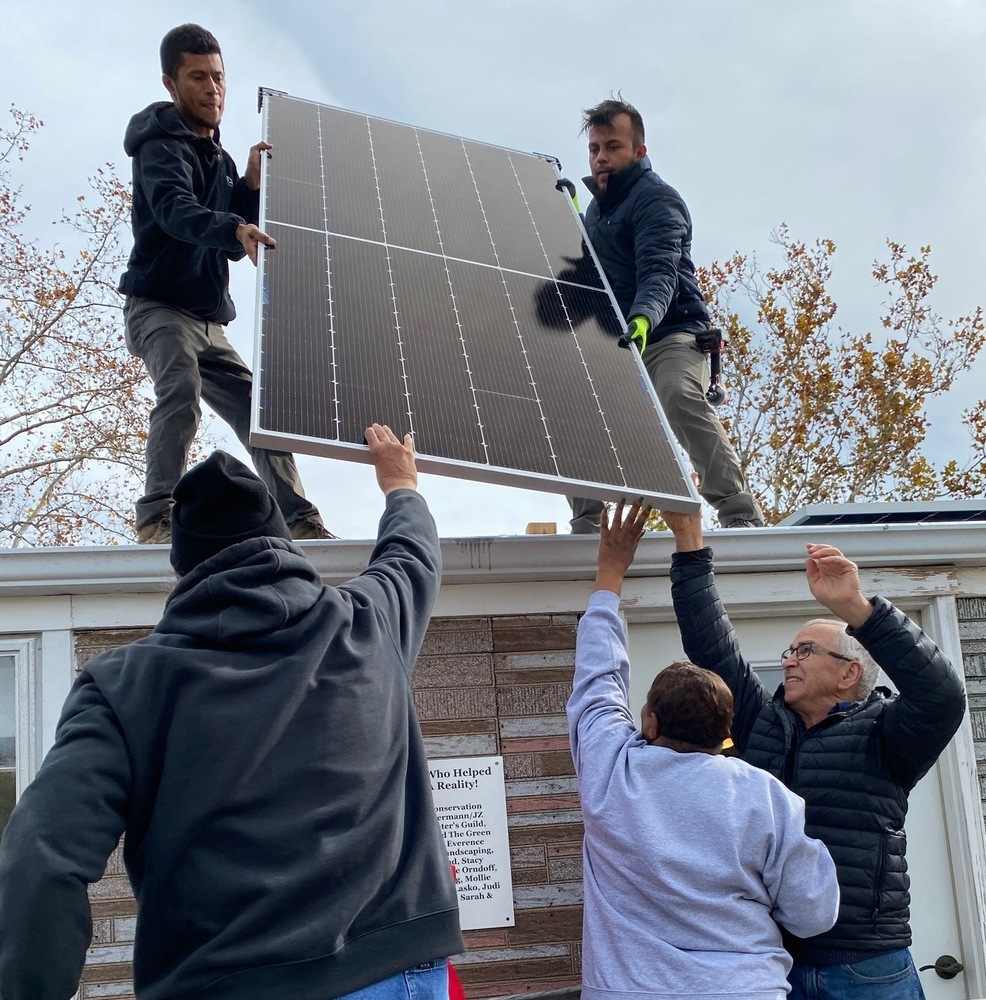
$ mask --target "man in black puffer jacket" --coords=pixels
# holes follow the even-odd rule
[[[290,540],[286,523],[262,482],[237,460],[220,451],[191,470],[177,485],[171,560],[180,577],[152,634],[87,662],[66,701],[52,748],[15,808],[0,844],[0,996],[5,1000],[68,1000],[76,992],[92,930],[87,886],[101,878],[108,857],[125,831],[124,861],[139,905],[133,967],[136,993],[143,1000],[330,1000],[373,985],[374,1000],[448,1000],[447,956],[463,951],[455,889],[432,797],[425,749],[414,709],[411,677],[441,581],[441,553],[435,525],[417,485],[413,446],[375,424],[365,434],[386,506],[367,570],[341,587],[324,587],[315,568]]]
[[[708,360],[698,345],[697,335],[709,329],[709,316],[691,259],[692,221],[682,196],[653,170],[646,150],[643,118],[634,106],[620,99],[610,99],[584,111],[583,130],[587,132],[591,176],[582,179],[594,196],[583,217],[587,233],[628,326],[626,341],[637,346],[670,426],[698,473],[700,494],[716,509],[722,527],[762,526],[762,516],[748,488],[737,455],[706,394],[710,377]],[[602,501],[583,498],[572,498],[572,530],[576,533],[598,532]]]
[[[793,959],[791,1000],[841,1000],[845,996],[903,1000],[924,997],[910,954],[909,896],[904,825],[910,791],[935,762],[960,725],[965,709],[964,685],[954,667],[914,622],[880,596],[868,601],[861,592],[857,567],[831,545],[809,545],[806,569],[812,596],[840,619],[807,622],[782,655],[785,679],[772,698],[743,656],[715,586],[712,551],[703,545],[701,516],[663,513],[677,540],[671,571],[673,600],[684,651],[694,664],[716,671],[729,685],[736,703],[732,736],[741,758],[772,773],[806,800],[806,832],[826,843],[837,865],[841,895],[839,919],[831,930],[808,940],[788,939]],[[900,691],[875,686],[880,667]]]

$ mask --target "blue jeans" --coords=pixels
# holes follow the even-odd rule
[[[381,981],[342,996],[337,1000],[449,1000],[447,959],[440,959],[423,963]]]
[[[925,1000],[925,995],[909,950],[905,948],[880,954],[848,965],[814,966],[795,963],[789,975],[789,981],[792,987],[788,1000],[889,1000]]]

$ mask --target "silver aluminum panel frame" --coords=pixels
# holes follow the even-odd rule
[[[650,398],[665,434],[671,445],[691,498],[696,504],[701,505],[701,499],[694,482],[691,463],[672,430],[658,398],[655,389],[638,350],[632,345],[629,349],[634,357],[639,375],[646,395]],[[627,327],[627,322],[617,301],[606,274],[590,241],[582,216],[567,193],[559,192],[565,199],[582,235],[583,240],[591,255],[606,292],[623,328]],[[550,160],[556,175],[556,180],[562,177],[558,159]],[[690,507],[682,509],[694,510],[698,508]]]
[[[616,484],[602,484],[419,453],[415,456],[417,468],[421,472],[542,492],[610,501],[623,500],[630,502],[642,500],[652,506],[673,511],[694,512],[701,508],[701,501],[691,477],[691,471],[662,409],[638,351],[631,349],[636,358],[638,373],[672,447],[688,492],[687,496],[660,493]],[[327,438],[315,438],[267,430],[260,425],[260,399],[263,383],[263,307],[266,288],[266,248],[260,244],[258,252],[255,310],[254,356],[250,441],[253,446],[307,454],[372,465],[368,446]],[[617,315],[624,320],[609,283],[588,238],[582,220],[567,194],[559,193],[568,203],[592,256],[606,292]],[[404,127],[414,126],[280,93],[271,93],[261,88],[265,97],[280,97]],[[259,229],[267,231],[267,157],[261,157],[261,175]],[[557,159],[501,146],[494,147],[512,153],[539,158],[551,165],[557,177],[561,176]],[[269,100],[263,100],[261,108],[261,134],[263,141],[269,142]],[[456,140],[463,137],[421,128]]]
[[[260,399],[264,375],[262,366],[263,354],[263,301],[266,282],[265,259],[266,261],[265,247],[261,244],[258,248],[258,254],[255,298],[253,379],[251,397],[250,439],[252,444],[256,434],[260,432]],[[268,156],[261,156],[261,165],[260,208],[258,226],[262,231],[266,233]],[[268,112],[269,102],[264,100],[261,107],[261,137],[263,142],[269,142],[269,119]]]

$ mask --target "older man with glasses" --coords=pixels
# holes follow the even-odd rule
[[[925,996],[910,955],[909,894],[904,826],[909,792],[934,764],[958,728],[965,710],[964,686],[955,668],[916,624],[884,598],[863,596],[857,566],[831,545],[808,545],[806,571],[811,592],[838,620],[812,620],[802,627],[782,655],[784,682],[771,697],[739,650],[736,636],[715,587],[712,551],[704,546],[700,515],[663,514],[675,536],[676,548],[671,567],[672,594],[684,652],[693,663],[718,673],[734,696],[733,740],[741,758],[774,774],[806,801],[806,832],[825,843],[836,862],[841,894],[840,914],[834,928],[810,939],[785,938],[795,963],[790,974],[791,1000],[841,1000],[850,996],[878,1000],[912,1000]],[[875,686],[882,667],[899,692]]]

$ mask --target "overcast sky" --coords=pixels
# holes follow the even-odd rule
[[[69,207],[88,175],[107,160],[130,177],[121,139],[130,114],[164,95],[156,52],[162,33],[183,20],[197,20],[217,35],[223,48],[229,86],[222,140],[242,168],[249,145],[259,137],[256,90],[262,84],[299,96],[512,147],[554,153],[573,178],[586,172],[584,139],[578,135],[580,109],[619,88],[644,114],[654,168],[683,193],[695,221],[695,258],[700,262],[740,249],[770,259],[770,231],[783,220],[799,238],[832,237],[839,245],[834,286],[844,324],[876,328],[879,301],[868,273],[887,236],[915,246],[930,242],[941,278],[934,303],[948,317],[986,301],[986,202],[981,191],[986,142],[982,65],[986,42],[986,5],[977,0],[757,0],[756,4],[707,0],[592,3],[494,0],[415,3],[380,0],[353,2],[121,3],[68,4],[6,0],[0,50],[0,94],[45,119],[25,186],[39,224]],[[444,536],[522,532],[529,520],[568,521],[567,507],[560,497],[425,476],[422,483]],[[333,530],[348,537],[372,537],[380,508],[370,468],[303,456],[299,459],[306,488]],[[986,357],[950,399],[932,409],[934,453],[959,448],[958,411],[985,393]],[[252,363],[254,271],[245,261],[235,267],[232,289],[240,315],[228,332],[237,349]]]

